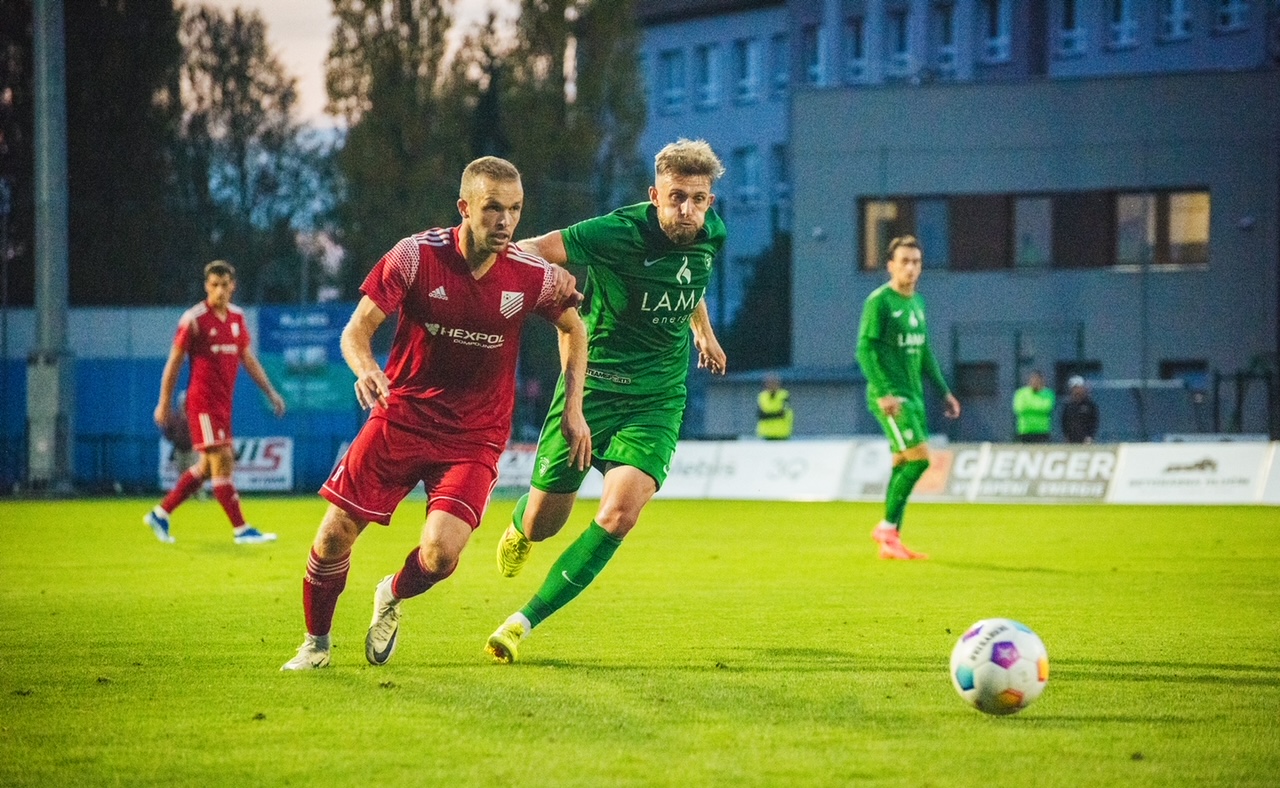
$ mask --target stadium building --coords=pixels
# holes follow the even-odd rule
[[[1090,379],[1103,413],[1102,439],[1145,439],[1186,432],[1268,432],[1276,429],[1277,271],[1280,266],[1280,4],[1235,0],[1016,1],[1012,0],[833,0],[786,2],[674,1],[645,4],[641,15],[651,123],[642,140],[647,154],[675,136],[704,136],[726,155],[729,171],[719,191],[730,232],[721,291],[708,295],[720,326],[736,309],[752,272],[747,267],[777,231],[793,229],[793,368],[784,372],[797,411],[797,435],[873,432],[852,358],[861,299],[883,280],[883,246],[894,234],[915,233],[924,245],[932,343],[967,410],[951,437],[970,441],[1011,437],[1010,398],[1032,368],[1059,386],[1073,373]],[[760,376],[743,374],[709,386],[702,429],[709,434],[748,434]]]

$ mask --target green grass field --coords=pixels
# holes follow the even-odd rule
[[[302,639],[301,576],[324,501],[314,498],[245,500],[251,522],[281,534],[274,546],[235,546],[216,503],[189,503],[174,518],[175,545],[160,545],[139,521],[151,500],[0,503],[0,785],[186,784],[579,785],[1280,785],[1280,512],[1258,508],[1160,508],[913,505],[908,514],[907,542],[935,556],[925,563],[879,562],[868,534],[880,508],[869,504],[654,502],[600,580],[525,642],[516,666],[493,665],[481,650],[486,636],[538,587],[553,559],[591,517],[587,501],[562,536],[536,548],[526,572],[512,581],[497,576],[492,552],[512,504],[495,501],[453,578],[405,606],[399,651],[385,668],[368,667],[362,651],[374,584],[399,565],[417,537],[422,502],[404,504],[390,529],[371,527],[356,547],[347,591],[337,611],[332,668],[300,676],[278,672]],[[1019,618],[1047,643],[1052,667],[1048,689],[1033,707],[1014,717],[990,718],[964,705],[950,686],[946,667],[952,644],[967,624],[992,615]]]

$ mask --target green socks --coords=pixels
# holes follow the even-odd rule
[[[546,580],[527,605],[520,611],[534,627],[575,598],[602,570],[622,542],[593,521],[583,533],[564,552],[552,567]],[[523,504],[517,504],[517,511],[523,513]]]
[[[529,500],[529,494],[525,493],[518,500],[515,506],[512,517],[512,524],[517,531],[523,536],[527,536],[523,530],[523,519]]]
[[[900,528],[908,499],[914,487],[929,466],[929,461],[925,459],[909,461],[893,468],[886,494],[886,509],[885,520]]]

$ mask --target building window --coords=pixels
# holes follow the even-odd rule
[[[1171,265],[1204,266],[1209,263],[1210,195],[1207,191],[1175,192],[1168,194],[1168,244],[1167,263]],[[1158,252],[1157,261],[1162,258]]]
[[[1176,41],[1190,38],[1192,30],[1192,16],[1190,6],[1191,0],[1160,0],[1159,37],[1161,41]]]
[[[970,362],[956,362],[954,370],[954,377],[956,384],[956,394],[961,397],[969,398],[976,397],[995,397],[999,391],[998,380],[999,367],[995,361],[974,361]]]
[[[753,38],[735,40],[733,47],[733,60],[735,87],[735,99],[741,102],[751,102],[759,99],[761,75],[761,54],[759,41]]]
[[[1215,30],[1219,32],[1234,32],[1248,29],[1249,4],[1248,0],[1217,0],[1215,12]]]
[[[866,200],[862,207],[863,246],[861,258],[863,270],[878,270],[884,268],[887,256],[887,247],[890,240],[895,237],[915,233],[914,201],[907,199],[889,199],[887,200]]]
[[[1111,266],[1114,254],[1114,224],[1115,216],[1114,195],[1109,192],[1079,192],[1054,195],[1052,201],[1052,265],[1057,268],[1094,268]]]
[[[1012,15],[1011,0],[982,0],[980,7],[982,41],[980,56],[982,62],[990,64],[1007,63],[1011,56],[1011,39]]]
[[[1055,48],[1056,54],[1061,57],[1073,57],[1081,55],[1086,51],[1086,44],[1087,38],[1086,31],[1080,23],[1078,11],[1079,0],[1061,0],[1061,15],[1056,33]]]
[[[956,6],[952,3],[939,3],[933,7],[932,34],[934,45],[933,50],[932,65],[940,79],[954,79],[957,69],[956,24]]]
[[[802,31],[802,51],[805,68],[805,79],[807,84],[813,86],[822,86],[826,84],[824,49],[823,42],[823,28],[819,25],[806,25]]]
[[[1181,380],[1187,388],[1196,391],[1208,391],[1210,387],[1210,375],[1207,361],[1200,359],[1174,359],[1172,360],[1160,360],[1159,365],[1159,375],[1161,380]]]
[[[901,78],[912,76],[915,70],[911,51],[909,10],[902,8],[889,11],[887,16],[886,35],[887,33],[886,49],[888,56],[885,68],[886,76]]]
[[[1008,267],[1010,259],[1012,221],[1009,197],[999,195],[952,196],[949,201],[948,225],[950,240],[950,267],[954,270],[988,270]]]
[[[1137,22],[1134,17],[1133,0],[1109,0],[1108,46],[1113,49],[1127,49],[1137,46]]]
[[[1014,200],[1014,266],[1020,268],[1042,268],[1050,265],[1052,252],[1052,201],[1046,197],[1023,197]]]
[[[661,110],[666,113],[678,112],[682,108],[685,97],[685,63],[684,52],[680,50],[669,50],[660,53],[659,60],[661,95]]]
[[[758,207],[762,199],[761,178],[761,163],[758,148],[753,145],[733,150],[731,160],[737,184],[735,192],[735,205],[746,209]]]
[[[923,266],[927,268],[947,268],[951,266],[951,234],[949,200],[945,198],[925,198],[914,201],[915,226],[911,232],[918,238],[923,254]]]
[[[1208,265],[1208,251],[1210,204],[1209,193],[1202,191],[1184,192],[1122,193],[1115,198],[1115,264],[1119,266],[1141,266],[1145,264],[1178,267]]]
[[[775,214],[775,228],[780,231],[788,231],[790,227],[791,199],[792,190],[791,183],[791,174],[788,147],[784,144],[774,144],[771,150],[771,165],[773,184],[773,199]]]
[[[718,104],[719,96],[719,82],[717,48],[713,45],[703,45],[694,49],[694,101],[696,106],[700,108],[709,108],[714,107]]]
[[[844,44],[843,48],[845,63],[844,74],[846,82],[857,83],[864,81],[867,76],[867,60],[865,18],[861,16],[847,18],[844,28]]]
[[[772,92],[776,95],[785,94],[789,86],[790,78],[790,56],[788,38],[784,33],[772,37],[770,44],[770,80]]]

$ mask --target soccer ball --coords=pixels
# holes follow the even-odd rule
[[[1042,693],[1048,678],[1048,661],[1046,648],[1038,636],[1026,626],[1010,619],[996,618],[978,621],[961,636],[952,651],[950,662],[950,673],[953,686],[964,700],[985,713],[996,715],[1013,714],[1028,706]]]

